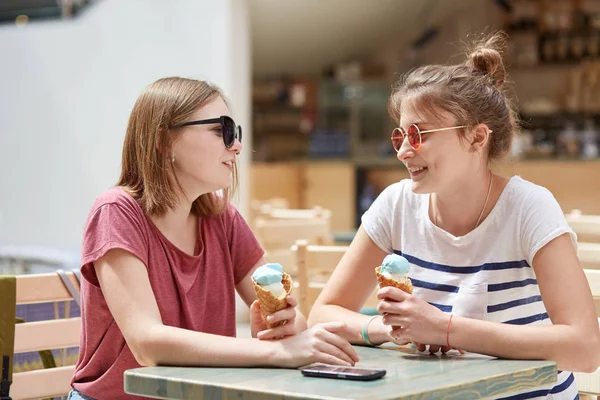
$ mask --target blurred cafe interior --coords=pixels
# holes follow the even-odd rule
[[[522,127],[508,158],[491,166],[495,172],[508,176],[517,175],[551,190],[579,237],[583,268],[600,269],[600,14],[600,0],[142,0],[4,0],[0,2],[0,185],[0,274],[37,274],[78,267],[83,224],[95,197],[116,183],[120,169],[121,150],[128,115],[139,93],[151,82],[163,76],[182,76],[209,80],[222,87],[231,102],[233,117],[244,129],[244,151],[239,155],[240,187],[235,203],[267,252],[267,259],[281,263],[296,277],[301,309],[306,313],[360,224],[360,218],[385,187],[410,176],[389,141],[394,125],[387,112],[387,103],[393,84],[405,73],[423,64],[463,62],[465,41],[484,32],[502,30],[509,36],[505,58],[512,96],[518,109]],[[327,263],[311,267],[318,246],[331,248]],[[29,308],[26,320],[56,314],[55,309]],[[247,323],[247,309],[238,306],[238,321]],[[67,311],[63,305],[60,311],[78,317],[76,304]],[[71,353],[62,354],[72,363],[77,358]]]

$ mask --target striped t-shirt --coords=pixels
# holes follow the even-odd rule
[[[445,312],[488,321],[522,325],[548,325],[552,323],[545,309],[532,265],[532,260],[539,249],[558,236],[569,232],[574,246],[578,239],[565,220],[564,215],[554,196],[546,189],[516,176],[511,178],[488,217],[475,229],[464,236],[456,237],[433,224],[429,217],[429,194],[414,194],[411,189],[411,179],[403,180],[386,188],[362,217],[362,226],[376,245],[385,251],[403,255],[410,263],[409,275],[414,287],[413,295],[423,299]],[[579,396],[572,372],[560,371],[555,385],[507,397],[511,399],[573,399]]]

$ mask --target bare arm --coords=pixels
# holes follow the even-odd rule
[[[554,325],[550,326],[516,326],[503,324],[499,325],[486,322],[461,318],[452,321],[451,343],[454,347],[463,348],[473,351],[508,358],[531,359],[543,359],[557,361],[559,369],[590,372],[595,371],[600,363],[600,332],[590,289],[569,237],[566,233],[555,239],[539,250],[533,261],[533,267],[535,271],[545,307]]]
[[[313,306],[308,321],[310,326],[320,322],[342,320],[355,332],[360,335],[364,324],[371,318],[359,313],[361,308],[376,286],[376,277],[374,269],[380,265],[386,253],[377,246],[360,226],[355,237],[323,290]],[[368,325],[368,335],[371,342],[377,344],[392,340],[389,336],[390,327],[384,326],[380,318],[376,318]],[[361,335],[356,339],[346,337],[354,343],[364,344]]]
[[[509,359],[540,359],[556,361],[560,370],[591,372],[596,370],[600,363],[600,332],[590,289],[569,237],[565,234],[551,241],[536,253],[533,264],[544,303],[553,325],[540,326],[503,324],[455,316],[450,323],[449,342],[455,348]],[[447,343],[447,331],[449,316],[425,302],[394,288],[383,288],[377,293],[380,299],[392,299],[382,301],[378,309],[380,313],[390,313],[383,318],[385,324],[403,327],[392,334],[400,343],[415,342],[443,345]]]
[[[328,324],[281,341],[262,341],[255,339],[234,338],[198,332],[164,325],[150,283],[146,268],[142,261],[128,252],[114,248],[94,264],[100,285],[109,308],[137,362],[142,365],[248,366],[269,365],[273,366],[294,367],[317,361],[345,365],[353,364],[358,358],[353,348],[338,335],[348,330],[343,324]]]

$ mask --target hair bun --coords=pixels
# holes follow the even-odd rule
[[[471,67],[474,71],[489,77],[497,88],[501,89],[505,83],[506,73],[502,57],[502,50],[506,48],[507,35],[502,32],[498,32],[490,36],[482,38],[472,45],[468,54],[467,66]]]
[[[482,73],[490,77],[493,81],[496,87],[502,88],[504,84],[506,71],[505,70],[501,55],[497,50],[486,48],[482,48],[474,51],[470,56],[470,63],[473,69]]]

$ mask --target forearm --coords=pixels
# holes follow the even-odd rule
[[[306,317],[297,309],[297,312],[296,317],[294,321],[295,327],[296,325],[297,332],[301,332],[307,329],[308,326]]]
[[[513,359],[536,359],[551,360],[557,362],[559,370],[580,371],[590,372],[598,368],[598,351],[597,334],[586,335],[582,330],[572,326],[565,325],[527,326],[502,324],[454,316],[452,320],[448,337],[450,345],[455,348],[462,349],[472,352]],[[440,338],[441,344],[446,344],[446,338]]]
[[[273,366],[276,362],[272,356],[275,350],[275,342],[248,338],[238,338],[204,333],[163,325],[157,325],[150,329],[135,345],[136,351],[134,353],[139,363],[143,365],[211,366],[237,366],[241,367],[256,366]]]
[[[359,341],[356,334],[352,336],[348,335],[343,335],[351,344],[366,344],[362,338],[362,330],[364,326],[373,316],[361,314],[336,305],[320,305],[312,309],[307,325],[312,326],[318,323],[333,321],[342,321],[354,332],[356,332],[361,339]],[[376,345],[392,340],[389,335],[390,327],[383,325],[381,317],[378,316],[369,323],[367,332],[370,342]]]

